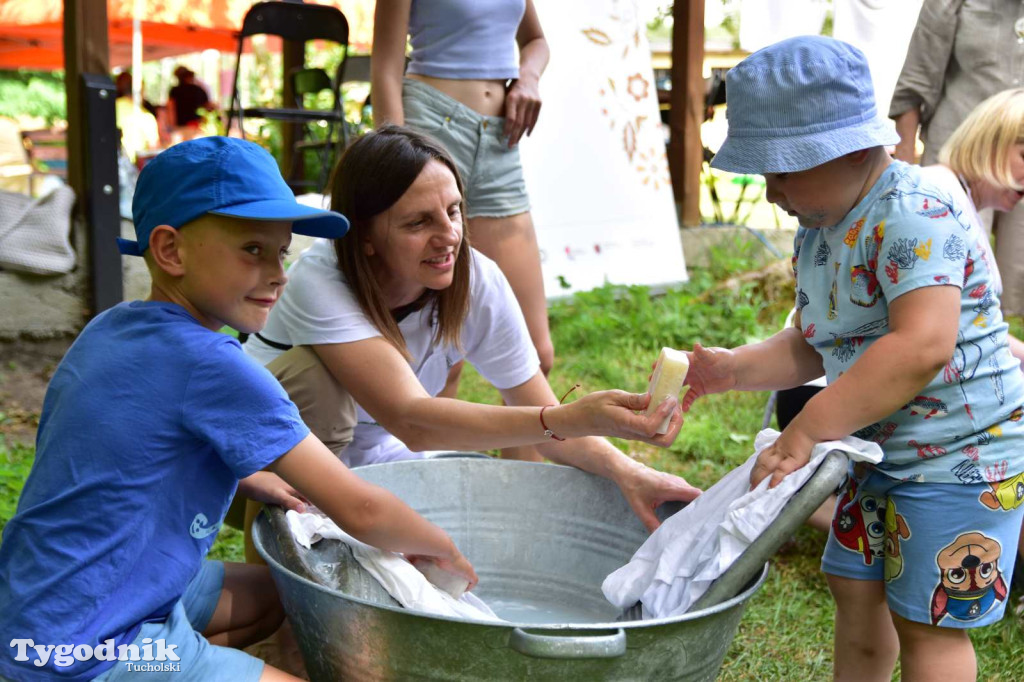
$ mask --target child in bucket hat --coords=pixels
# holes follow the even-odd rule
[[[837,679],[889,679],[898,654],[905,675],[925,679],[974,679],[977,667],[967,629],[998,621],[1003,614],[1024,506],[994,508],[984,502],[1024,472],[1024,379],[1007,346],[1007,329],[994,294],[985,234],[961,187],[891,158],[884,147],[898,140],[876,113],[865,55],[852,46],[824,37],[799,37],[779,43],[752,54],[727,74],[729,135],[711,165],[729,171],[764,175],[768,199],[799,219],[793,261],[796,278],[796,323],[767,340],[734,349],[694,347],[684,408],[703,395],[734,389],[790,388],[825,374],[829,382],[759,458],[751,476],[754,486],[769,476],[771,486],[807,462],[813,444],[852,435],[882,444],[885,457],[877,467],[854,467],[840,497],[822,562],[836,604],[835,671]]]
[[[285,616],[267,567],[205,560],[237,486],[251,497],[296,508],[308,498],[356,538],[390,550],[428,556],[475,584],[475,572],[446,534],[384,490],[355,477],[303,424],[294,405],[268,371],[246,357],[235,338],[216,332],[225,323],[248,333],[260,329],[287,280],[282,263],[293,231],[325,237],[342,237],[349,223],[341,214],[297,205],[269,154],[251,143],[229,138],[206,138],[180,144],[159,155],[140,174],[134,206],[137,242],[121,241],[122,252],[145,256],[153,281],[149,300],[121,303],[88,323],[59,365],[47,391],[39,429],[36,458],[13,518],[6,525],[0,547],[0,641],[12,643],[0,655],[0,680],[134,678],[140,670],[174,674],[159,679],[192,680],[296,679],[239,650],[274,633]]]

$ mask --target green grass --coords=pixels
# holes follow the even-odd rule
[[[767,336],[780,328],[793,300],[792,284],[755,282],[726,287],[721,282],[752,267],[759,247],[742,242],[715,252],[708,269],[692,270],[690,283],[656,296],[643,287],[607,287],[551,304],[550,317],[557,362],[549,380],[558,395],[578,381],[585,392],[616,387],[639,392],[645,390],[650,365],[663,345],[690,349],[695,341],[708,345],[732,346]],[[721,680],[826,680],[831,674],[833,604],[818,562],[826,536],[805,528],[775,558],[767,581],[750,602],[721,671]],[[707,488],[749,455],[754,434],[760,429],[767,395],[763,393],[737,393],[703,399],[694,406],[675,445],[665,450],[623,441],[616,445],[642,461]],[[1000,624],[972,632],[979,661],[980,680],[1024,680],[1024,625],[1009,614]],[[10,517],[33,456],[32,448],[7,446],[0,439],[0,527]],[[496,405],[500,396],[469,366],[465,369],[459,397]],[[210,556],[223,559],[242,561],[241,533],[228,526],[222,530]],[[1010,326],[1019,336],[1024,330],[1021,319],[1013,319]]]
[[[12,517],[16,509],[18,499],[25,480],[29,473],[34,457],[34,448],[17,444],[8,444],[5,438],[0,435],[0,531],[4,526],[6,521]]]

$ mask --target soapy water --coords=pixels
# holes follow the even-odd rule
[[[592,610],[560,604],[538,604],[529,602],[494,599],[488,599],[486,603],[500,618],[513,623],[556,624],[598,623],[613,621],[615,616],[609,618],[608,613],[596,613]]]
[[[615,621],[615,615],[607,611],[599,612],[576,605],[518,599],[492,598],[483,599],[499,618],[512,623],[559,624],[605,623]],[[350,567],[343,563],[327,562],[319,562],[312,567],[324,584],[337,588],[339,580]],[[365,594],[357,594],[361,598],[367,598]]]

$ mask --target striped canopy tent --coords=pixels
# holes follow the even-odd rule
[[[254,4],[253,0],[107,0],[108,34],[111,67],[130,66],[132,58],[133,19],[140,18],[144,61],[210,49],[231,53],[237,48],[237,32],[248,9]],[[0,0],[0,69],[28,69],[51,70],[64,68],[63,43],[63,0]],[[317,4],[333,5],[342,10],[350,24],[350,44],[355,52],[368,52],[372,38],[373,0],[317,0]]]

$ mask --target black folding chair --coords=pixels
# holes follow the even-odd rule
[[[244,122],[246,118],[261,118],[306,126],[326,122],[328,133],[324,144],[317,147],[322,150],[320,178],[314,182],[296,176],[295,168],[290,169],[289,185],[295,190],[305,187],[322,191],[334,159],[347,143],[347,136],[341,87],[348,58],[349,25],[343,13],[335,7],[297,2],[276,1],[255,3],[246,14],[239,36],[235,72],[227,125],[229,130],[236,117],[241,137],[245,139]],[[332,93],[331,106],[327,109],[309,109],[304,107],[301,94],[296,94],[296,101],[277,107],[242,107],[238,91],[239,67],[244,41],[255,35],[276,35],[287,41],[304,43],[311,40],[329,40],[343,47],[343,56],[332,79],[322,70],[298,69],[291,74],[293,85],[300,81],[304,88],[327,84]],[[305,135],[301,135],[294,151],[299,158],[298,168],[304,168],[303,156],[307,148],[300,146],[311,141]]]

